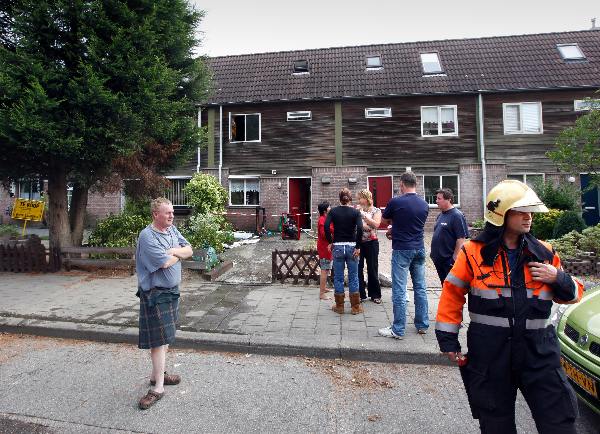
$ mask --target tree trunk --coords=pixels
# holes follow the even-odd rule
[[[82,244],[85,221],[85,213],[87,208],[89,188],[79,183],[74,183],[69,212],[69,219],[72,242],[74,246],[79,246]]]
[[[71,232],[68,217],[67,184],[66,170],[61,167],[55,167],[50,172],[48,179],[48,195],[49,197],[48,204],[50,247],[53,248],[67,247],[72,246]]]

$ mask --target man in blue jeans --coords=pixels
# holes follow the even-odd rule
[[[406,315],[406,288],[409,272],[413,283],[415,310],[415,326],[419,334],[425,334],[429,326],[428,315],[428,303],[426,290],[425,269],[426,252],[424,246],[424,227],[429,211],[429,206],[426,201],[416,194],[416,176],[411,172],[405,172],[401,177],[400,185],[401,195],[390,200],[382,214],[383,222],[392,224],[391,234],[393,251],[391,264],[392,280],[392,296],[394,320],[392,325],[379,330],[380,336],[402,339],[405,333]]]

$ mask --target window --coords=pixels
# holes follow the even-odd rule
[[[230,205],[250,206],[255,205],[259,205],[260,187],[260,182],[259,178],[230,178],[229,182],[230,192]]]
[[[421,124],[422,136],[433,136],[458,135],[457,122],[457,106],[425,106],[421,107]]]
[[[365,111],[365,118],[384,118],[391,117],[392,115],[391,108],[366,108]]]
[[[366,65],[367,69],[375,69],[382,68],[382,64],[381,57],[379,56],[368,56],[366,59]]]
[[[577,44],[558,44],[557,47],[561,56],[565,60],[582,60],[587,59],[583,53],[580,48]]]
[[[298,61],[294,61],[293,68],[293,73],[296,74],[300,74],[309,73],[309,68],[308,61],[306,60],[296,60]]]
[[[592,109],[600,109],[600,100],[588,99],[584,100],[575,100],[574,103],[574,110],[577,111],[588,111]]]
[[[459,189],[459,175],[425,175],[423,180],[424,190],[424,198],[431,207],[437,207],[436,200],[436,191],[442,188],[447,188],[451,189],[454,195],[454,204],[458,206],[460,204]]]
[[[292,112],[287,112],[287,121],[304,121],[311,120],[312,118],[312,112],[310,111],[296,111]]]
[[[424,74],[436,74],[443,73],[443,69],[442,69],[438,53],[423,53],[420,55],[423,69]]]
[[[39,179],[23,179],[18,181],[18,190],[19,198],[33,200],[40,200],[43,196],[43,180]]]
[[[540,183],[544,181],[544,174],[536,173],[524,173],[520,174],[508,174],[507,179],[512,179],[520,181],[528,185],[533,188],[535,185]]]
[[[168,178],[171,184],[165,193],[166,198],[170,200],[173,206],[188,206],[188,200],[184,192],[184,188],[190,180],[190,178]]]
[[[261,142],[261,114],[230,114],[230,142]]]
[[[529,102],[525,103],[507,103],[503,104],[504,120],[504,134],[540,134],[543,132],[542,123],[542,107],[540,102]]]

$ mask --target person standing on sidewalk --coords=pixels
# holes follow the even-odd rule
[[[173,225],[174,211],[171,202],[165,198],[157,198],[151,202],[152,223],[140,232],[136,250],[136,270],[138,278],[138,291],[136,295],[140,298],[139,333],[139,349],[149,349],[152,363],[152,372],[150,378],[151,389],[139,400],[139,409],[147,409],[164,396],[164,385],[177,385],[181,380],[179,375],[170,375],[165,372],[166,354],[169,344],[174,343],[180,293],[178,288],[181,281],[181,260],[192,257],[192,249],[189,243]]]
[[[335,303],[332,307],[333,311],[339,314],[344,314],[344,270],[346,265],[348,270],[348,283],[352,315],[363,312],[360,302],[358,275],[358,259],[360,255],[360,243],[363,231],[361,213],[351,205],[352,195],[348,188],[343,188],[339,194],[340,206],[334,208],[328,213],[325,223],[325,234],[329,243],[333,243],[332,249],[334,278],[334,291]],[[334,233],[333,238],[329,227],[332,222],[334,227]]]
[[[442,285],[445,279],[453,265],[463,244],[468,237],[468,227],[463,213],[453,206],[454,196],[452,190],[446,188],[436,191],[436,203],[441,212],[437,217],[432,238],[430,256],[435,266]]]
[[[361,301],[366,300],[367,296],[366,287],[368,290],[368,295],[374,303],[381,304],[381,289],[379,279],[378,265],[379,245],[377,230],[381,222],[381,210],[373,205],[373,197],[370,191],[363,189],[357,195],[361,216],[363,220],[363,235],[360,246],[360,260],[358,268],[359,284],[359,288]],[[364,267],[366,261],[368,277],[366,286],[364,276]]]
[[[406,172],[401,175],[400,182],[400,188],[402,195],[391,199],[383,212],[382,216],[386,224],[392,224],[391,233],[393,253],[391,263],[392,283],[393,321],[392,325],[378,330],[381,336],[400,339],[405,335],[406,315],[406,288],[409,272],[412,280],[415,306],[415,326],[419,334],[425,334],[429,326],[428,313],[428,305],[425,275],[425,266],[426,254],[424,246],[424,227],[429,211],[429,206],[425,200],[416,194],[417,179],[414,173]]]
[[[327,288],[327,279],[332,266],[332,256],[330,244],[325,235],[325,220],[330,210],[330,206],[329,202],[325,201],[318,205],[318,211],[320,216],[318,222],[318,227],[317,250],[319,258],[320,274],[320,300],[329,300],[332,298],[325,293],[330,292],[332,291]],[[333,225],[330,228],[332,231]]]

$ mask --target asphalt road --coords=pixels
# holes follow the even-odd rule
[[[149,361],[146,353],[131,346],[39,338],[0,334],[0,433],[96,433],[137,432],[152,433],[323,432],[430,433],[479,432],[477,424],[472,420],[457,369],[452,367],[366,363],[299,358],[282,358],[239,354],[188,352],[177,351],[169,354],[168,369],[183,375],[183,381],[179,386],[169,387],[165,396],[156,406],[146,411],[137,410],[137,400],[148,388]],[[517,414],[519,432],[532,433],[536,430],[524,400],[519,396]],[[578,428],[579,433],[594,433],[600,425],[600,418],[582,407]]]

